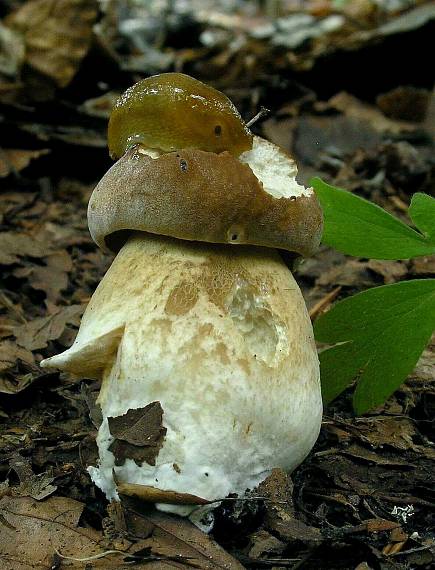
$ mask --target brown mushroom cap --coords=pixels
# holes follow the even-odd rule
[[[88,209],[88,221],[91,234],[95,242],[105,250],[118,251],[132,231],[141,231],[188,240],[216,243],[249,244],[282,249],[307,256],[313,253],[319,245],[322,231],[322,212],[314,192],[307,191],[298,196],[276,197],[264,189],[262,184],[249,166],[226,152],[217,154],[196,149],[184,149],[152,158],[141,147],[135,147],[126,152],[110,169],[101,180],[92,194]],[[291,161],[290,157],[283,155],[285,159]]]

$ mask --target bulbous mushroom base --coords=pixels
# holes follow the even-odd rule
[[[276,252],[259,248],[218,246],[138,234],[130,239],[120,252],[95,293],[84,316],[76,342],[67,352],[46,361],[45,365],[103,378],[99,399],[104,419],[98,434],[100,466],[91,470],[92,478],[109,498],[117,498],[116,483],[132,483],[213,500],[254,488],[277,466],[290,472],[304,459],[318,436],[322,412],[318,361],[309,317],[300,291],[291,274]],[[190,505],[158,504],[160,509],[186,515],[197,507]]]

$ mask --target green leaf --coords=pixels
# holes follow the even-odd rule
[[[413,222],[418,229],[427,236],[432,243],[435,243],[435,199],[423,193],[417,193],[413,195],[409,209],[409,214]]]
[[[398,388],[415,366],[435,327],[435,279],[407,281],[371,289],[337,303],[331,310],[316,321],[314,327],[315,336],[319,342],[331,344],[340,343],[320,353],[322,389],[324,401],[328,403],[341,393],[348,385],[357,379],[357,385],[354,395],[354,408],[359,415],[381,404]]]
[[[340,252],[358,257],[365,257],[375,259],[406,259],[418,256],[435,254],[435,243],[374,204],[347,191],[330,186],[317,177],[310,181],[320,201],[324,215],[324,231],[322,241]],[[425,198],[417,198],[414,209],[415,223],[430,235],[429,227],[433,229],[428,216],[422,211],[427,202],[425,195],[419,194]],[[434,209],[433,203],[428,209]],[[426,201],[423,206],[422,200]]]

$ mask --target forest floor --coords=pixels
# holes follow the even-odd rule
[[[73,568],[259,568],[393,570],[435,567],[435,432],[435,343],[428,346],[407,382],[381,408],[359,417],[353,415],[350,389],[325,409],[320,438],[307,459],[290,477],[278,470],[245,500],[227,499],[216,509],[213,532],[207,536],[185,520],[163,514],[130,499],[110,505],[92,483],[86,469],[95,459],[98,422],[94,411],[99,382],[41,370],[38,362],[71,346],[86,305],[112,260],[95,246],[87,229],[86,208],[92,189],[111,164],[106,147],[106,121],[116,94],[148,73],[180,69],[225,90],[248,120],[264,105],[271,113],[253,127],[255,132],[287,148],[297,159],[301,183],[315,175],[373,201],[404,220],[413,192],[435,193],[435,112],[428,58],[435,11],[412,24],[413,14],[391,34],[363,38],[355,48],[343,46],[352,33],[325,38],[315,34],[298,47],[252,38],[245,30],[265,24],[245,15],[234,25],[218,11],[180,20],[148,54],[141,53],[134,36],[115,41],[113,14],[100,15],[93,0],[66,0],[62,11],[53,15],[60,27],[79,5],[82,23],[77,26],[84,52],[71,50],[71,74],[58,52],[35,53],[37,40],[49,32],[34,22],[26,36],[27,58],[19,62],[0,40],[0,556],[0,567],[9,570]],[[313,319],[337,300],[374,286],[434,275],[435,258],[418,258],[411,261],[378,261],[347,257],[323,246],[316,255],[297,266],[295,272]],[[21,36],[7,37],[6,26],[21,33],[28,14],[11,14],[25,2],[7,1],[0,9],[0,39],[18,42]],[[198,35],[207,31],[218,38],[212,48],[199,44]],[[316,23],[324,21],[332,7],[324,1],[324,13],[314,15]],[[370,22],[363,21],[365,30],[381,29],[372,13]],[[87,26],[101,22],[97,38]],[[385,18],[390,23],[400,19],[400,14]]]

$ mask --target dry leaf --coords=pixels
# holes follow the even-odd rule
[[[15,327],[14,334],[19,345],[30,350],[35,350],[45,348],[50,340],[56,340],[61,336],[67,324],[70,323],[78,326],[80,319],[85,307],[84,305],[72,305],[68,307],[59,308],[56,313],[48,316],[35,319],[27,323]]]
[[[411,261],[411,273],[418,276],[423,275],[433,276],[435,273],[435,256],[425,256],[416,258]]]
[[[319,529],[307,525],[296,517],[292,498],[293,486],[290,478],[282,469],[274,469],[269,477],[259,485],[258,490],[260,496],[264,496],[268,499],[265,505],[266,512],[265,521],[265,525],[266,529],[286,542],[300,542],[312,545],[317,545],[323,540]]]
[[[4,26],[0,23],[0,72],[5,75],[15,77],[18,73],[24,60],[25,54],[25,47],[21,36],[12,30]]]
[[[10,265],[18,262],[20,257],[32,257],[39,258],[43,257],[49,253],[47,250],[47,244],[39,242],[29,235],[17,232],[2,232],[0,235],[0,265]]]
[[[347,455],[354,458],[358,458],[368,462],[376,465],[393,466],[412,469],[412,466],[407,463],[405,459],[402,461],[398,459],[390,459],[383,455],[368,450],[363,447],[356,444],[353,444],[348,447],[340,451],[343,455]]]
[[[35,373],[39,371],[34,361],[34,357],[32,353],[24,348],[21,348],[11,341],[6,340],[0,343],[0,392],[7,394],[15,394],[25,389],[34,381],[37,376]]]
[[[159,402],[153,402],[142,408],[132,409],[122,416],[108,418],[109,427],[111,435],[115,438],[114,442],[110,445],[109,449],[115,456],[115,465],[122,465],[127,458],[133,459],[140,466],[144,460],[151,465],[155,465],[156,458],[163,444],[164,437],[167,430],[162,426],[163,410]]]
[[[268,557],[276,557],[282,554],[286,548],[286,544],[265,530],[261,530],[250,536],[251,544],[249,552],[249,557],[252,559]]]
[[[70,125],[52,125],[36,123],[22,123],[21,130],[35,136],[40,140],[44,142],[48,140],[59,140],[68,144],[96,148],[107,148],[107,138],[104,132],[90,127]]]
[[[41,568],[45,570],[52,568],[55,558],[55,549],[65,555],[80,557],[91,556],[103,552],[101,534],[90,528],[79,528],[78,523],[85,504],[65,497],[51,497],[43,502],[39,502],[29,497],[4,497],[0,501],[0,515],[2,523],[0,521],[0,559],[4,560],[2,567],[17,570],[27,570],[31,568]],[[83,565],[75,565],[74,568],[83,568]]]
[[[13,367],[17,360],[21,360],[26,363],[30,365],[34,364],[34,359],[33,354],[29,351],[16,345],[16,344],[7,340],[0,343],[0,373]]]
[[[51,495],[57,490],[57,486],[52,484],[55,478],[50,476],[46,473],[36,475],[35,474],[29,479],[22,483],[19,488],[19,495],[24,496],[29,496],[34,499],[40,501]]]
[[[153,503],[180,504],[185,505],[204,505],[209,504],[213,501],[210,501],[192,494],[179,492],[170,490],[162,490],[152,486],[120,482],[117,485],[117,492],[121,495],[130,497],[134,497],[142,501]]]
[[[371,126],[375,131],[396,134],[405,131],[411,131],[416,128],[414,124],[403,121],[398,121],[387,118],[382,112],[375,107],[362,102],[355,97],[345,92],[340,92],[329,100],[330,105],[336,109],[344,113],[347,117],[356,119]]]
[[[425,118],[429,103],[431,94],[429,90],[418,88],[411,86],[400,86],[388,92],[377,96],[376,101],[377,105],[387,117],[398,120],[405,120],[418,122],[422,122]]]
[[[57,485],[52,485],[54,478],[47,473],[34,474],[31,466],[31,462],[17,453],[15,453],[9,463],[9,467],[15,471],[18,476],[20,481],[20,486],[9,487],[9,494],[12,496],[20,496],[31,497],[39,501],[44,499],[55,492],[57,489]]]
[[[356,259],[347,259],[342,265],[333,267],[317,279],[316,285],[321,286],[326,286],[330,284],[339,285],[347,287],[358,287],[365,288],[373,286],[374,281],[368,270],[367,262],[363,262]]]
[[[44,260],[47,266],[36,266],[32,268],[29,278],[30,285],[35,289],[45,291],[47,300],[55,305],[60,298],[60,292],[67,288],[68,284],[68,274],[72,269],[72,261],[68,252],[64,250],[48,255]]]
[[[385,445],[393,447],[399,450],[414,449],[415,445],[413,439],[416,435],[416,428],[414,422],[405,417],[381,417],[377,418],[362,419],[357,423],[358,431],[362,440],[368,442],[372,447],[376,449]]]
[[[84,400],[89,411],[89,416],[95,428],[98,430],[103,420],[102,410],[100,405],[97,401],[98,397],[98,390],[91,390],[85,383],[81,383],[81,389],[80,394],[83,399]]]
[[[0,204],[0,223],[2,223],[6,220],[13,217],[18,212],[19,212],[33,204],[38,194],[27,192],[25,194],[22,192],[3,192]]]
[[[52,79],[60,88],[68,85],[76,73],[91,44],[93,27],[97,14],[97,0],[30,0],[6,18],[6,24],[23,35],[26,47],[26,62],[29,66]]]
[[[154,570],[171,570],[175,568],[195,568],[203,570],[243,570],[243,566],[229,554],[224,551],[210,536],[204,533],[186,519],[156,511],[144,509],[132,502],[133,508],[128,507],[126,514],[127,525],[131,534],[135,536],[145,538],[134,548],[144,550],[149,548],[153,555],[159,555],[173,558],[171,562],[151,562],[145,567]]]
[[[400,524],[396,521],[391,521],[379,518],[380,519],[370,519],[363,522],[366,524],[367,532],[372,533],[380,532],[388,530],[396,529],[400,527]]]
[[[0,178],[5,177],[14,172],[19,172],[29,165],[31,161],[51,152],[49,149],[31,150],[9,149],[2,149],[0,153]]]
[[[396,282],[406,277],[408,271],[405,263],[401,261],[390,261],[372,260],[367,261],[367,267],[371,270],[378,274],[382,276],[385,284],[391,284]]]

